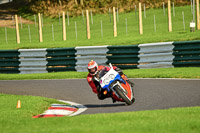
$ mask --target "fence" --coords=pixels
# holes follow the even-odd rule
[[[143,10],[142,19],[143,28],[143,32],[147,37],[149,33],[150,34],[168,33],[168,21],[167,8],[166,3],[160,9],[146,10],[144,5],[141,6]],[[133,36],[137,36],[140,32],[139,31],[139,16],[138,18],[139,12],[137,6],[135,8],[135,12],[127,13],[118,13],[119,8],[116,8],[116,18],[117,36],[124,38]],[[90,34],[91,34],[90,38],[98,41],[104,39],[109,39],[113,37],[113,26],[112,15],[111,16],[108,8],[108,14],[102,15],[95,15],[88,17],[90,20]],[[63,34],[62,13],[58,13],[57,19],[50,19],[45,17],[41,13],[41,24],[42,30],[43,42],[50,44],[53,42],[58,42],[63,40]],[[66,26],[66,41],[73,43],[79,41],[87,40],[86,27],[86,20],[85,15],[74,18],[70,17],[68,11],[66,11],[66,24],[63,25]],[[193,15],[191,11],[191,6],[177,7],[172,6],[171,13],[172,11],[172,32],[184,32],[190,30],[189,24],[193,19]],[[37,21],[38,21],[38,14],[29,17],[32,21],[25,24],[22,18],[18,16],[19,30],[20,37],[21,43],[32,44],[38,43],[40,39],[38,33],[39,35],[38,25]],[[15,29],[6,27],[2,27],[4,28],[0,28],[0,39],[2,45],[7,44],[12,44],[17,42],[15,35],[16,33]],[[12,18],[12,26],[15,27],[14,15]],[[90,15],[92,15],[92,11],[89,11]],[[82,12],[85,14],[85,11]]]
[[[183,67],[200,67],[200,41],[188,41],[186,42],[165,42],[161,43],[141,44],[137,45],[117,46],[105,46],[85,47],[63,48],[39,49],[30,49],[8,50],[0,50],[0,73],[44,73],[48,72],[69,71],[87,71],[87,64],[90,60],[94,60],[100,65],[105,65],[111,63],[116,66],[122,69],[133,69],[156,68]]]

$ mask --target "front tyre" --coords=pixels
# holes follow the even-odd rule
[[[120,86],[117,85],[113,88],[119,96],[127,103],[125,104],[131,105],[133,103],[128,97],[121,89]]]

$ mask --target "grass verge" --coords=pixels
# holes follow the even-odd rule
[[[14,95],[0,94],[0,117],[0,125],[1,133],[28,133],[30,132],[45,133],[49,132],[54,133],[67,133],[65,132],[75,133],[79,132],[83,133],[94,132],[98,133],[102,132],[107,133],[113,132],[130,133],[134,132],[137,133],[149,132],[150,133],[167,133],[171,132],[182,133],[198,133],[200,130],[200,107],[194,107],[176,108],[163,110],[145,111],[130,112],[107,114],[102,114],[82,115],[74,117],[41,118],[33,119],[32,115],[40,113],[50,104],[56,102],[55,100],[46,98],[39,97],[25,96]],[[22,103],[22,109],[16,109],[16,104],[18,99],[20,99]]]
[[[15,95],[1,94],[0,92],[0,107],[1,105],[0,112],[0,121],[2,122],[2,119],[5,118],[10,119],[11,122],[13,118],[15,120],[20,117],[21,118],[26,118],[30,117],[30,119],[33,115],[37,115],[40,114],[44,112],[44,110],[47,110],[50,105],[54,103],[63,103],[53,99],[48,98],[33,96],[27,96]],[[16,107],[18,99],[19,101],[20,99],[22,108],[21,109],[17,109]],[[4,123],[0,123],[2,124]]]
[[[29,34],[28,24],[23,24],[23,28],[20,28],[20,34],[21,43],[19,44],[16,43],[16,33],[15,29],[11,28],[0,27],[0,38],[1,42],[0,45],[0,49],[13,49],[36,48],[49,48],[85,46],[110,45],[123,45],[138,44],[160,42],[177,41],[200,40],[199,33],[200,35],[200,30],[196,30],[195,32],[190,32],[189,24],[192,19],[191,8],[190,6],[183,6],[179,7],[175,7],[176,15],[172,17],[172,22],[173,32],[168,32],[168,16],[163,14],[163,10],[162,8],[146,10],[146,18],[143,17],[143,23],[144,35],[139,35],[138,13],[133,12],[127,13],[120,13],[118,16],[119,21],[117,23],[118,36],[114,38],[113,35],[113,22],[109,20],[112,19],[108,14],[97,14],[93,16],[93,23],[94,24],[90,23],[91,34],[91,38],[89,41],[86,36],[86,19],[83,20],[82,16],[75,17],[69,18],[69,24],[66,17],[66,26],[67,30],[66,32],[67,40],[62,42],[62,25],[61,21],[63,21],[56,18],[43,17],[43,42],[39,43],[38,26],[34,24],[34,15],[32,14],[27,14],[23,16],[33,22],[30,26],[30,37]],[[183,24],[182,11],[185,15],[184,19],[185,25],[185,31]],[[154,23],[154,14],[155,16],[155,26]],[[101,20],[102,22],[102,31],[101,28]],[[75,29],[75,21],[77,26]],[[20,27],[22,26],[19,24]]]
[[[195,78],[200,79],[200,67],[189,67],[185,68],[163,68],[145,69],[134,69],[124,70],[124,73],[130,78]],[[18,80],[35,79],[63,79],[82,78],[86,78],[88,73],[86,72],[75,72],[72,71],[68,72],[57,72],[51,73],[33,74],[0,74],[0,80]]]

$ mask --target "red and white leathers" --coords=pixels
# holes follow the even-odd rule
[[[101,92],[98,92],[97,87],[99,84],[97,81],[95,81],[93,77],[96,75],[91,75],[90,72],[87,76],[87,80],[92,89],[93,92],[97,94]],[[108,70],[110,70],[110,67],[105,66],[101,65],[99,66],[98,67],[98,71],[100,71],[105,68]],[[115,66],[113,66],[114,71],[117,67]]]
[[[98,99],[102,100],[108,97],[110,97],[110,95],[104,94],[104,93],[101,89],[101,87],[99,83],[99,81],[95,80],[96,79],[93,77],[98,77],[99,76],[99,72],[103,69],[107,69],[108,72],[111,68],[106,66],[100,65],[99,67],[98,65],[95,61],[91,60],[88,64],[88,69],[89,73],[87,77],[87,80],[92,89],[93,92],[97,94]],[[121,77],[129,83],[133,85],[123,73],[121,69],[116,67],[117,66],[113,66],[113,69],[119,73]],[[113,99],[113,102],[115,102],[115,99]]]

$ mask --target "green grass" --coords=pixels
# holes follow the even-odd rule
[[[200,76],[200,67],[186,67],[188,68],[184,67],[186,68],[162,68],[146,69],[139,69],[129,70],[125,70],[124,73],[126,73],[128,77],[137,78],[198,78],[199,80]]]
[[[124,112],[124,113],[103,114],[81,115],[73,117],[41,118],[32,118],[32,115],[37,114],[46,108],[50,103],[54,102],[54,100],[46,98],[38,97],[24,96],[14,95],[0,94],[0,125],[1,133],[27,133],[31,132],[40,133],[67,133],[65,132],[75,133],[79,132],[84,133],[93,132],[98,133],[102,132],[107,133],[113,132],[126,133],[142,133],[146,132],[151,133],[167,133],[171,132],[180,133],[199,133],[200,129],[200,107],[193,107],[177,108],[161,110],[147,111]],[[22,103],[22,109],[16,109],[16,104],[18,99],[20,99]]]
[[[163,9],[151,9],[146,11],[146,20],[143,15],[143,22],[144,34],[139,36],[138,16],[138,12],[135,16],[135,12],[125,13],[119,13],[119,21],[117,24],[118,33],[118,37],[114,38],[113,35],[113,25],[108,14],[97,14],[93,16],[94,23],[93,26],[90,22],[91,28],[91,39],[89,40],[86,39],[86,21],[83,25],[82,16],[71,18],[69,27],[66,19],[67,36],[67,40],[62,42],[62,24],[60,23],[58,18],[51,18],[45,17],[43,21],[44,22],[43,31],[43,43],[39,43],[38,29],[34,23],[34,16],[29,14],[23,16],[33,21],[33,24],[30,24],[32,42],[29,41],[28,27],[27,23],[23,25],[23,29],[20,29],[21,44],[16,44],[15,29],[7,28],[8,36],[8,43],[6,43],[5,38],[5,28],[0,28],[0,49],[8,49],[31,48],[48,48],[67,47],[86,46],[109,45],[125,45],[145,43],[160,42],[175,41],[200,40],[200,31],[196,31],[193,33],[191,33],[189,27],[189,23],[192,19],[192,16],[190,6],[184,6],[182,7],[175,7],[176,15],[174,18],[172,15],[172,24],[173,32],[168,32],[168,28],[167,13],[164,17],[163,13]],[[182,14],[183,10],[185,14],[185,20],[186,32],[183,28]],[[55,38],[54,42],[52,39],[52,24],[54,24]],[[77,22],[78,38],[76,41],[75,30],[75,21]],[[100,23],[101,19],[103,23],[103,39],[101,36],[101,27]],[[154,13],[156,17],[156,25],[157,29],[155,33],[154,29]],[[127,18],[128,28],[128,34],[126,34],[126,29],[125,18]]]
[[[62,103],[58,101],[57,100],[48,98],[40,97],[27,96],[15,95],[1,94],[0,92],[0,103],[1,109],[0,107],[1,113],[0,114],[1,124],[3,124],[1,118],[6,117],[4,118],[12,119],[10,120],[15,119],[20,117],[24,118],[31,117],[34,115],[37,115],[42,113],[50,107],[51,104],[56,103]],[[19,101],[20,99],[22,108],[21,109],[17,109],[16,107],[18,99]]]
[[[136,69],[124,70],[124,73],[130,78],[195,78],[200,79],[200,67],[189,67],[185,68],[163,68],[145,69]],[[75,72],[71,71],[69,72],[57,72],[51,73],[33,74],[0,74],[0,80],[18,80],[35,79],[63,79],[80,78],[84,78],[86,79],[88,73],[86,72]]]

